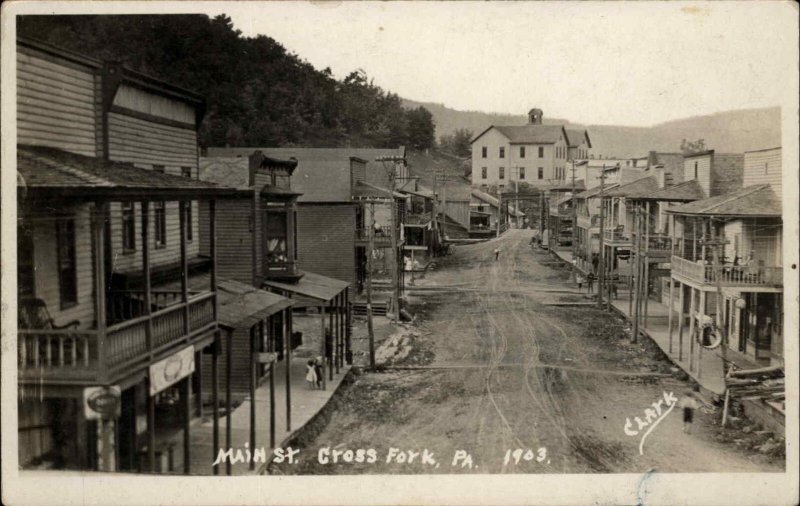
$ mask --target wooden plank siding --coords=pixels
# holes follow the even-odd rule
[[[111,271],[123,273],[142,270],[141,217],[141,206],[138,202],[134,204],[135,214],[134,224],[135,228],[135,249],[131,251],[124,251],[122,240],[122,222],[121,203],[113,202],[109,204],[110,211],[112,260]],[[176,263],[180,258],[180,236],[179,203],[175,201],[165,202],[166,212],[166,245],[162,247],[155,247],[155,219],[154,204],[150,205],[149,223],[150,241],[150,256],[151,268],[156,268],[163,265]],[[192,219],[193,239],[187,242],[187,254],[189,259],[196,257],[200,254],[198,203],[192,202]]]
[[[744,154],[739,154],[715,153],[713,159],[711,168],[710,189],[710,197],[726,194],[742,188],[744,163]]]
[[[67,308],[61,308],[57,254],[57,245],[56,222],[52,214],[32,214],[29,220],[33,227],[33,240],[35,275],[35,296],[43,300],[46,304],[51,316],[57,325],[62,325],[73,320],[79,320],[81,329],[92,328],[94,323],[94,308],[92,254],[90,219],[92,204],[83,204],[63,209],[64,215],[73,217],[75,221],[75,241],[77,292],[77,304]]]
[[[356,205],[346,204],[299,203],[297,217],[298,260],[301,269],[350,283],[352,291],[356,283],[355,240],[355,227]]]
[[[153,165],[158,164],[165,165],[170,173],[180,173],[180,166],[191,166],[196,172],[198,164],[197,137],[196,131],[155,123],[114,112],[110,112],[109,117],[109,152],[111,160]]]
[[[18,113],[17,130],[19,143],[53,147],[88,156],[95,156],[97,144],[97,105],[95,99],[95,75],[89,66],[82,70],[75,64],[58,64],[30,48],[20,47],[17,53],[17,99]]]
[[[709,195],[711,184],[711,171],[712,155],[710,154],[701,156],[697,156],[684,159],[684,181],[696,179],[707,197],[711,195]]]
[[[253,285],[252,258],[252,247],[254,235],[250,227],[252,207],[252,201],[248,199],[218,200],[216,205],[217,255],[217,274],[219,278],[229,278],[249,285]],[[207,253],[208,247],[209,214],[207,202],[201,202],[199,215],[201,222],[200,227],[202,246],[198,249]]]
[[[763,184],[769,184],[774,191],[778,199],[782,202],[782,164],[781,147],[758,151],[746,152],[744,156],[744,166],[743,185],[744,187]]]
[[[193,107],[188,104],[132,87],[125,84],[121,84],[114,99],[113,105],[126,108],[135,111],[184,123],[191,126],[195,125],[195,111]]]

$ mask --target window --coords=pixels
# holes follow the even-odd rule
[[[504,147],[500,147],[499,150],[499,158],[504,158],[505,154],[505,149]]]
[[[123,252],[130,252],[135,251],[135,219],[134,206],[133,202],[126,202],[122,204],[121,216],[122,218],[122,225],[121,229],[122,233],[122,238]]]
[[[166,215],[165,202],[154,202],[154,224],[155,232],[154,230],[155,246],[157,248],[162,248],[166,246]]]
[[[538,156],[539,158],[543,158],[544,156],[544,147],[540,146],[539,148],[538,146]]]
[[[59,282],[60,305],[62,309],[72,306],[77,304],[77,278],[75,239],[75,221],[71,218],[61,218],[56,221],[57,249],[57,263]]]
[[[519,170],[519,179],[521,180],[525,179],[525,167],[520,167]]]
[[[699,162],[695,161],[694,166],[694,179],[696,180],[698,177],[698,163]]]
[[[484,147],[481,148],[482,152],[482,158],[487,158],[488,154],[488,148],[484,146]]]
[[[287,239],[287,216],[286,211],[280,210],[268,210],[266,214],[265,226],[266,256],[266,260],[268,264],[284,263],[288,260]]]
[[[523,146],[521,146],[519,152],[520,159],[521,158],[525,158],[525,147]]]
[[[190,167],[181,167],[181,175],[184,177],[188,178],[192,178],[192,168]]]
[[[538,170],[538,179],[541,180],[543,179],[543,167],[539,167]]]
[[[154,164],[153,166],[153,170],[156,172],[158,172],[164,174],[165,172],[165,166],[163,165],[158,165]]]
[[[482,167],[481,170],[481,178],[483,179],[487,179],[488,175],[487,173],[488,171],[487,167]]]
[[[505,170],[504,167],[499,167],[499,179],[504,179],[505,174]]]

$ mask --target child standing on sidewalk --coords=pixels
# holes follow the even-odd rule
[[[310,359],[307,363],[307,371],[306,378],[307,384],[309,389],[315,389],[317,384],[317,377],[315,363],[314,359]]]

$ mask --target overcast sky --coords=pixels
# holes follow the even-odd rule
[[[724,4],[670,2],[660,3],[517,2],[513,3],[293,3],[234,4],[213,10],[227,12],[244,35],[267,34],[318,68],[330,67],[338,78],[360,67],[379,85],[409,99],[442,103],[455,109],[522,114],[535,105],[542,108],[546,115],[576,122],[646,126],[672,119],[732,109],[780,105],[786,96],[781,77],[797,68],[789,68],[781,48],[791,49],[797,42],[789,29],[791,16],[797,16],[787,4],[742,3]]]

